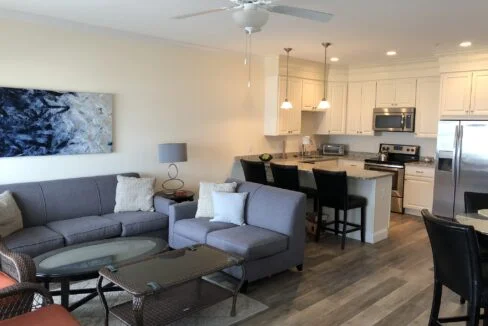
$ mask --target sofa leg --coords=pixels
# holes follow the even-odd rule
[[[247,294],[248,290],[248,281],[244,281],[244,282],[241,287],[240,289],[240,293],[245,294]]]
[[[296,266],[297,270],[301,272],[302,270],[303,272],[303,264],[298,265]]]

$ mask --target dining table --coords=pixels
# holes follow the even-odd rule
[[[488,217],[485,216],[478,213],[464,213],[460,214],[457,214],[455,218],[456,221],[461,224],[473,226],[476,231],[483,234],[488,235]]]

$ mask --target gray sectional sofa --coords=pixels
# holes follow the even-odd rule
[[[169,243],[172,248],[180,248],[200,243],[216,247],[225,251],[238,254],[245,258],[246,275],[245,280],[250,282],[288,269],[296,266],[300,271],[304,259],[306,198],[304,194],[268,186],[236,180],[227,180],[227,182],[237,181],[238,185],[237,192],[249,192],[246,206],[245,217],[246,225],[238,226],[233,224],[218,222],[211,222],[206,218],[194,218],[197,210],[197,202],[189,202],[172,205],[170,209],[169,232]],[[239,279],[242,277],[240,268],[235,268],[226,271]]]
[[[25,253],[33,257],[49,251],[69,245],[121,236],[155,236],[167,240],[169,207],[175,202],[155,195],[154,202],[155,212],[130,212],[114,213],[116,187],[117,183],[116,175],[100,176],[6,185],[0,185],[0,193],[7,190],[11,191],[22,213],[24,228],[4,238],[5,244],[14,251]],[[120,175],[138,177],[138,173],[126,173]]]

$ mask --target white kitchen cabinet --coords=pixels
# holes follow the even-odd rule
[[[488,115],[488,71],[478,71],[473,73],[472,80],[471,103],[470,113],[473,115]]]
[[[326,110],[322,113],[323,117],[320,122],[316,134],[345,134],[346,109],[347,99],[347,82],[329,82],[327,95],[331,108]]]
[[[437,133],[439,118],[439,108],[440,86],[440,77],[426,77],[417,79],[416,114],[416,124],[415,133],[417,137],[430,138],[437,138]]]
[[[282,103],[286,97],[286,77],[271,76],[266,79],[265,107],[264,118],[264,134],[267,136],[292,135],[300,134],[301,130],[301,117],[302,95],[302,80],[297,78],[290,77],[289,82],[288,98],[294,108],[290,110],[284,110],[280,108]]]
[[[364,161],[356,161],[352,160],[340,159],[338,164],[340,168],[349,168],[364,169]]]
[[[406,170],[404,186],[404,208],[412,210],[418,215],[423,208],[432,211],[434,187],[434,168],[419,167],[414,165],[407,165]]]
[[[348,90],[347,112],[346,127],[346,133],[352,135],[374,135],[373,126],[373,111],[376,101],[376,81],[371,81],[369,82],[353,82],[349,83]]]
[[[286,77],[280,77],[279,82],[279,86],[280,94],[278,103],[279,117],[279,131],[280,135],[296,135],[301,133],[301,118],[302,96],[302,80],[295,78],[289,78],[288,83],[288,100],[293,104],[293,109],[287,110],[280,109],[281,104],[286,98]]]
[[[407,78],[403,79],[382,80],[377,82],[376,107],[414,107],[416,99],[416,79],[412,78]]]
[[[302,84],[302,95],[303,93],[302,102],[302,111],[316,111],[318,105],[323,97],[323,91],[324,83],[321,81],[303,79]]]
[[[346,119],[346,133],[352,135],[358,135],[361,128],[361,114],[362,92],[362,82],[351,82],[348,86],[347,112]]]
[[[471,104],[471,100],[472,72],[458,72],[454,73],[450,73],[442,74],[441,79],[441,86],[440,111],[442,116],[456,116],[469,115]]]

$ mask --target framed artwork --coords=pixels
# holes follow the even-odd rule
[[[113,95],[101,93],[73,92],[0,87],[0,157],[84,154],[112,152],[112,117]]]

